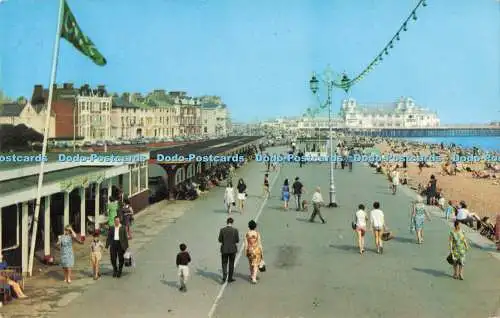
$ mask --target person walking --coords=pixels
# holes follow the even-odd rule
[[[461,229],[461,222],[455,220],[453,229],[450,233],[449,238],[449,245],[451,257],[452,257],[454,273],[453,278],[456,279],[463,280],[463,270],[465,263],[466,252],[470,248],[464,234]]]
[[[400,182],[400,177],[399,172],[397,169],[397,165],[392,172],[391,176],[392,180],[392,194],[395,195],[397,190],[397,186],[398,186]]]
[[[423,198],[419,196],[416,201],[413,205],[411,215],[411,219],[412,225],[415,230],[416,234],[417,244],[421,244],[424,242],[423,237],[423,231],[425,219],[430,221],[430,217],[427,211],[426,206]]]
[[[282,199],[284,202],[284,209],[287,210],[288,210],[289,206],[290,194],[289,183],[288,179],[285,179],[282,189]]]
[[[64,234],[59,237],[57,244],[60,248],[60,263],[64,273],[64,281],[70,285],[71,282],[72,269],[74,265],[74,260],[73,241],[83,244],[79,239],[78,241],[76,234],[70,225],[66,225],[64,230]]]
[[[237,251],[237,245],[239,242],[239,233],[237,229],[233,227],[234,219],[230,217],[227,220],[227,225],[220,230],[218,238],[218,242],[221,243],[220,252],[221,252],[222,274],[223,272],[222,281],[223,285],[226,281],[229,283],[234,282],[233,273],[234,275],[234,264]]]
[[[365,238],[366,230],[368,222],[368,216],[365,210],[365,206],[361,203],[358,207],[358,210],[355,214],[354,229],[357,234],[359,251],[360,251],[360,254],[363,254],[365,250],[364,248],[365,242]]]
[[[263,188],[263,197],[266,198],[266,197],[268,198],[270,197],[269,180],[269,175],[267,172],[264,177]]]
[[[320,187],[317,187],[315,192],[312,197],[313,209],[312,215],[311,216],[309,220],[309,222],[314,222],[316,217],[317,216],[318,216],[323,224],[327,223],[326,222],[326,221],[321,214],[320,208],[324,203],[323,197],[322,196]]]
[[[135,213],[134,212],[129,199],[125,199],[123,202],[124,204],[122,208],[120,209],[120,213],[121,223],[124,224],[127,232],[128,237],[129,241],[132,237],[131,232],[131,225],[134,219],[133,215]]]
[[[225,189],[224,198],[224,203],[227,211],[229,215],[230,215],[232,211],[232,207],[235,205],[234,192],[233,186],[232,183],[228,183]]]
[[[111,262],[113,269],[113,277],[120,278],[122,274],[122,270],[124,265],[124,255],[129,247],[128,236],[125,227],[121,225],[120,219],[119,215],[114,218],[114,225],[109,229],[106,244],[106,249],[110,248],[110,254]]]
[[[434,175],[431,175],[426,189],[427,205],[435,205],[436,201],[437,189],[437,181]]]
[[[109,198],[109,202],[107,205],[108,223],[108,227],[110,228],[114,226],[114,220],[117,215],[118,215],[118,211],[119,207],[118,202],[114,196],[112,196]]]
[[[303,193],[303,185],[300,181],[298,176],[297,178],[296,176],[295,181],[292,186],[296,204],[296,210],[299,211],[300,211],[302,207],[301,196]]]
[[[379,255],[383,253],[382,233],[383,234],[385,226],[385,220],[383,211],[380,208],[380,202],[373,202],[373,209],[370,213],[370,223],[372,227],[374,235],[376,248]]]
[[[257,283],[257,275],[263,259],[263,250],[261,237],[260,233],[256,231],[257,225],[255,221],[251,220],[248,224],[249,229],[245,236],[245,249],[246,255],[249,261],[250,277],[252,283],[255,284]]]
[[[94,280],[98,280],[101,277],[100,272],[100,262],[102,258],[102,252],[105,246],[104,245],[100,240],[99,237],[99,232],[97,231],[93,233],[93,239],[90,245],[90,257]]]
[[[247,187],[243,179],[240,178],[238,181],[237,188],[238,194],[237,192],[238,206],[242,215],[244,211],[244,210],[247,193],[246,194]]]
[[[186,283],[189,277],[189,263],[191,262],[191,258],[189,253],[187,250],[187,245],[183,243],[182,242],[179,246],[180,252],[177,254],[176,259],[176,265],[178,269],[179,287],[179,291],[184,292],[188,291],[187,290]]]

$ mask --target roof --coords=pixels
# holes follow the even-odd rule
[[[20,115],[25,106],[20,104],[14,103],[8,103],[6,104],[1,104],[0,107],[0,117],[16,117]]]
[[[221,105],[214,103],[204,103],[200,106],[203,108],[216,108],[221,107]]]
[[[166,156],[172,156],[176,155],[181,156],[187,156],[191,154],[200,155],[217,155],[263,138],[259,136],[234,136],[221,139],[211,140],[198,143],[181,145],[167,148],[157,149],[151,149],[150,158],[156,159],[159,154]]]
[[[103,172],[104,167],[100,166],[101,167],[80,167],[57,171],[44,174],[44,184],[55,182],[62,181],[69,178],[76,177],[99,172]],[[0,192],[3,195],[14,192],[22,190],[26,188],[30,188],[37,184],[38,180],[38,175],[31,176],[15,179],[0,182]]]
[[[112,100],[112,107],[115,108],[139,108],[139,106],[129,102],[120,97],[113,97]]]

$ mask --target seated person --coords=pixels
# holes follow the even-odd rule
[[[459,208],[457,212],[456,219],[459,222],[468,225],[469,227],[473,227],[475,218],[474,219],[474,214],[470,212],[469,211],[465,202],[461,201],[459,205]]]
[[[408,184],[408,178],[409,178],[407,170],[405,170],[401,179],[401,184],[406,185]]]
[[[3,255],[0,254],[0,283],[9,285],[19,299],[23,299],[28,297],[29,296],[25,295],[21,288],[21,287],[18,283],[11,279],[3,272],[1,271],[7,269],[8,265],[7,262],[3,261]]]

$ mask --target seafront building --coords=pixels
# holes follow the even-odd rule
[[[363,129],[402,128],[434,128],[440,126],[440,120],[437,113],[417,105],[413,99],[401,97],[398,101],[392,103],[364,104],[360,104],[354,99],[343,100],[340,112],[333,115],[332,122],[334,128]],[[312,117],[310,116],[280,118],[262,122],[261,125],[266,129],[280,130],[294,132],[312,132],[319,129],[324,130],[329,128],[329,118],[325,115]]]
[[[226,136],[230,129],[230,114],[227,105],[217,96],[190,97],[186,92],[178,91],[169,92],[159,89],[147,94],[125,92],[121,95],[108,93],[105,86],[101,85],[96,88],[91,88],[88,84],[76,89],[71,83],[65,83],[61,86],[55,85],[49,137],[87,141],[146,138],[172,138],[178,136]],[[0,108],[0,124],[23,124],[43,134],[48,96],[48,90],[41,85],[35,85],[30,102],[3,102]]]

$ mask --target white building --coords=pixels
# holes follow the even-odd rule
[[[379,104],[373,105],[359,105],[355,99],[351,99],[343,101],[340,115],[346,128],[414,128],[439,127],[440,121],[436,113],[419,106],[410,98],[401,98],[398,102],[383,105]]]
[[[22,124],[23,124],[41,134],[44,134],[45,124],[47,112],[47,108],[46,105],[33,105],[29,102],[25,103],[8,103],[0,104],[0,124],[4,124],[16,126]],[[55,131],[56,117],[53,111],[50,119],[49,138],[55,137]]]
[[[112,97],[108,95],[104,87],[99,85],[98,89],[91,89],[88,85],[84,85],[79,91],[76,97],[76,104],[75,125],[76,135],[84,138],[85,141],[103,140],[108,140],[112,139],[111,119]]]
[[[201,105],[201,116],[202,134],[205,136],[225,136],[228,134],[230,127],[230,118],[228,109],[225,104],[205,103]]]

